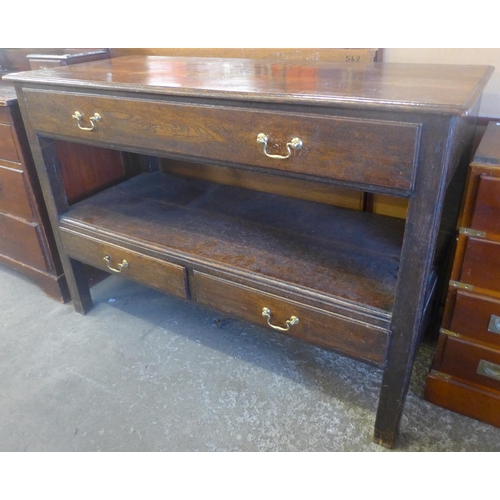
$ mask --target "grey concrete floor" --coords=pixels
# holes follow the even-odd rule
[[[424,343],[420,350],[403,416],[398,447],[393,451],[373,444],[372,435],[381,377],[379,370],[308,345],[256,326],[226,318],[213,311],[165,295],[112,275],[92,289],[95,306],[86,317],[74,312],[71,303],[63,305],[50,299],[25,277],[0,265],[1,322],[0,327],[0,452],[19,451],[105,451],[126,452],[175,451],[302,452],[500,451],[500,430],[433,405],[422,399],[423,386],[434,348],[433,343]]]

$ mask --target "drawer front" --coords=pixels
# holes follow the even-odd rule
[[[123,248],[90,238],[80,236],[62,228],[61,235],[67,254],[74,259],[106,271],[117,272],[124,277],[147,285],[153,288],[184,298],[188,297],[187,278],[186,269],[181,266],[149,257]],[[106,255],[110,258],[105,260]]]
[[[500,346],[500,300],[472,293],[457,290],[456,300],[449,329],[453,332],[461,334],[485,342]]]
[[[471,225],[473,229],[484,231],[489,233],[500,234],[500,177],[487,176],[481,175],[479,182],[476,201],[473,213]]]
[[[32,124],[37,131],[83,140],[140,148],[163,153],[235,163],[242,163],[259,167],[364,184],[371,184],[407,190],[412,187],[420,129],[420,125],[372,120],[352,119],[271,111],[150,101],[34,91],[27,89],[25,95]],[[296,137],[303,143],[300,150],[286,145]],[[72,117],[76,111],[81,113],[80,125],[94,130],[80,130],[78,121]],[[257,141],[259,134],[267,135],[267,146]],[[290,156],[286,159],[271,158],[268,155]],[[96,112],[99,116],[91,122]]]
[[[460,380],[450,379],[447,377],[442,377],[439,373],[431,372],[427,379],[424,396],[427,401],[459,413],[495,426],[500,427],[500,392],[494,391],[482,387],[464,383]]]
[[[468,342],[462,339],[452,337],[448,337],[446,343],[440,368],[440,372],[455,376],[470,382],[498,390],[500,390],[500,351]]]
[[[40,227],[35,223],[29,223],[8,215],[0,214],[0,254],[18,262],[43,271],[50,271],[49,266],[46,261],[47,251]]]
[[[500,242],[491,241],[477,238],[469,237],[466,246],[460,279],[461,282],[475,286],[492,290],[500,291]]]
[[[30,203],[29,198],[24,181],[24,176],[23,172],[18,170],[4,167],[0,165],[0,211],[9,214],[27,219],[33,218],[33,214]]]
[[[382,366],[385,362],[388,339],[388,331],[371,328],[337,315],[289,300],[220,278],[193,271],[194,296],[199,303],[250,322],[256,323],[269,328],[273,325],[279,329],[275,330],[322,347],[335,350],[347,355]],[[262,315],[264,307],[268,310],[266,316]],[[299,319],[294,322],[294,317]]]
[[[20,160],[17,149],[13,134],[14,133],[10,125],[2,123],[0,123],[0,160],[4,160],[17,163],[20,163]]]

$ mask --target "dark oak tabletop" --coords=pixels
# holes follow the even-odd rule
[[[354,107],[367,107],[408,109],[417,111],[450,114],[466,114],[480,95],[493,71],[494,67],[481,65],[438,65],[383,63],[355,64],[306,62],[302,63],[255,59],[245,59],[145,56],[125,56],[71,66],[11,74],[4,78],[9,81],[79,87],[107,90],[111,89],[167,95],[181,95],[242,100],[286,102]]]

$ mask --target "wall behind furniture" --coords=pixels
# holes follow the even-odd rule
[[[383,61],[389,62],[427,63],[448,64],[470,64],[491,65],[495,67],[495,71],[490,80],[483,94],[479,116],[486,118],[500,119],[500,48],[427,48],[423,49],[415,48],[384,48]]]

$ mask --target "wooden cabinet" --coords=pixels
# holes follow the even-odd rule
[[[431,402],[493,425],[500,426],[500,204],[500,123],[490,121],[470,167],[467,187],[450,284],[438,346],[432,368],[427,380],[425,397]]]
[[[435,264],[443,234],[441,220],[444,211],[447,187],[452,183],[471,142],[480,95],[492,71],[491,67],[360,64],[182,57],[129,56],[61,68],[10,75],[15,84],[75,309],[84,314],[92,308],[92,297],[81,266],[89,264],[191,300],[378,367],[384,372],[374,433],[377,444],[394,446],[412,369],[413,360],[437,283]],[[65,142],[161,156],[163,164],[159,171],[141,174],[69,204],[57,144]],[[327,200],[338,188],[397,196],[408,201],[407,220],[336,206]],[[105,175],[107,163],[95,172]],[[69,171],[81,168],[69,162]]]
[[[0,82],[0,263],[10,267],[25,274],[41,287],[48,295],[60,301],[66,301],[70,297],[56,249],[29,147],[14,90],[12,85]]]
[[[28,142],[15,91],[11,83],[0,80],[0,262],[28,276],[49,296],[61,302],[69,300],[70,296],[47,213],[40,184]],[[55,145],[60,161],[61,173],[66,190],[67,199],[70,204],[87,195],[108,186],[129,175],[133,169],[123,160],[120,152],[109,149],[72,144],[59,141]],[[33,68],[45,61],[50,66],[68,65],[87,60],[102,59],[109,56],[108,50],[85,51],[69,50],[64,53],[37,54]],[[0,56],[3,72],[0,77],[19,68],[30,68],[26,53],[34,49],[0,49]],[[95,281],[103,277],[88,269],[89,276]],[[107,165],[105,174],[101,173],[103,163]]]

